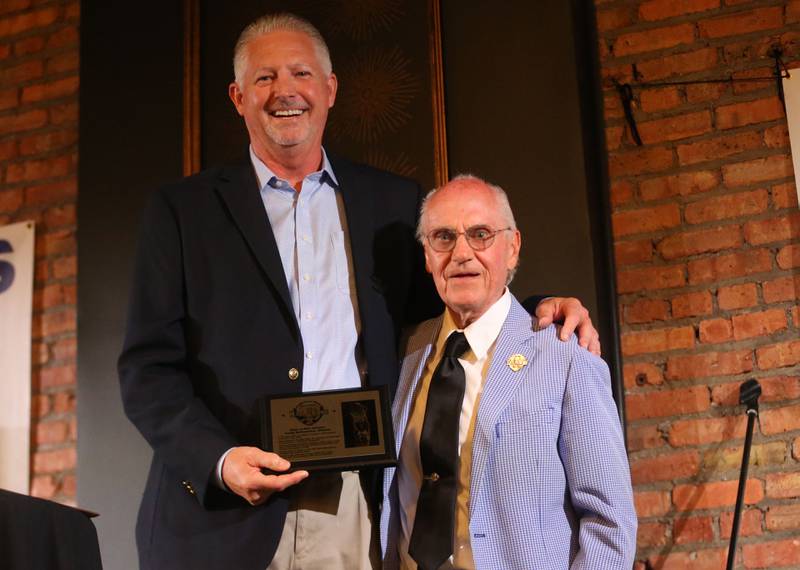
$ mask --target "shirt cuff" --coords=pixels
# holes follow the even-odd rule
[[[222,489],[230,492],[230,490],[224,482],[222,475],[222,471],[225,459],[228,455],[234,448],[232,447],[225,452],[220,458],[216,464],[215,475],[216,484]]]

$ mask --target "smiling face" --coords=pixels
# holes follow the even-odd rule
[[[465,327],[485,313],[502,295],[510,272],[518,263],[521,238],[518,230],[497,232],[491,246],[481,251],[474,251],[467,242],[464,235],[459,235],[452,251],[440,252],[434,251],[427,239],[423,240],[427,270],[432,274],[439,295],[453,314],[459,327]],[[429,199],[422,222],[422,228],[425,235],[437,230],[448,229],[459,233],[475,227],[484,227],[493,231],[508,227],[510,221],[501,214],[496,193],[480,180],[467,179],[453,181],[446,185]]]
[[[303,32],[277,30],[255,38],[246,45],[246,65],[241,76],[229,86],[229,95],[240,115],[244,118],[253,148],[257,156],[269,162],[288,153],[319,153],[329,109],[333,106],[337,88],[336,76],[332,73],[327,73],[311,38]]]

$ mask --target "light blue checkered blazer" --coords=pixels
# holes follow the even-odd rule
[[[574,338],[567,342],[558,341],[556,326],[539,330],[523,307],[512,297],[511,309],[498,338],[479,405],[474,435],[471,480],[470,534],[475,564],[479,570],[525,569],[632,569],[635,554],[637,524],[626,452],[615,405],[612,398],[608,368],[601,359],[580,348]],[[394,431],[398,452],[410,413],[413,396],[441,325],[441,318],[422,323],[411,335],[406,350],[393,409]],[[398,567],[397,541],[400,530],[395,469],[386,469],[381,517],[381,536],[385,570]],[[522,353],[529,363],[516,373],[507,366],[509,356]]]

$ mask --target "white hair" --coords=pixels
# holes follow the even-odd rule
[[[503,219],[505,225],[513,231],[517,231],[517,227],[507,194],[500,186],[488,182],[472,174],[467,173],[463,173],[456,176],[442,186],[432,189],[423,199],[420,208],[420,213],[416,230],[416,237],[420,243],[424,246],[426,241],[427,229],[427,211],[430,200],[439,192],[454,183],[459,182],[468,182],[483,185],[492,191],[496,199],[497,211]],[[517,266],[510,270],[507,279],[506,285],[510,284],[517,270],[519,263],[518,259]]]
[[[247,45],[255,39],[276,31],[290,31],[304,33],[311,39],[315,47],[319,61],[325,73],[329,76],[333,70],[329,51],[326,42],[317,28],[305,19],[290,13],[278,13],[276,14],[268,14],[259,18],[244,28],[237,41],[234,51],[233,65],[235,79],[240,85],[247,66]]]

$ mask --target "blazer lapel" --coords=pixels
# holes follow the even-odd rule
[[[479,492],[497,421],[512,399],[522,383],[529,380],[525,368],[515,372],[507,364],[509,357],[516,354],[522,354],[530,364],[534,356],[533,344],[529,341],[533,334],[531,317],[513,296],[512,304],[507,318],[499,334],[480,400],[473,438],[470,496],[477,497]]]
[[[299,338],[299,327],[295,318],[284,270],[275,239],[259,192],[258,183],[252,167],[249,162],[236,167],[227,167],[221,172],[217,186],[218,193],[228,209],[234,221],[261,268],[267,276],[277,297],[282,301],[287,321],[292,323],[295,335]]]

